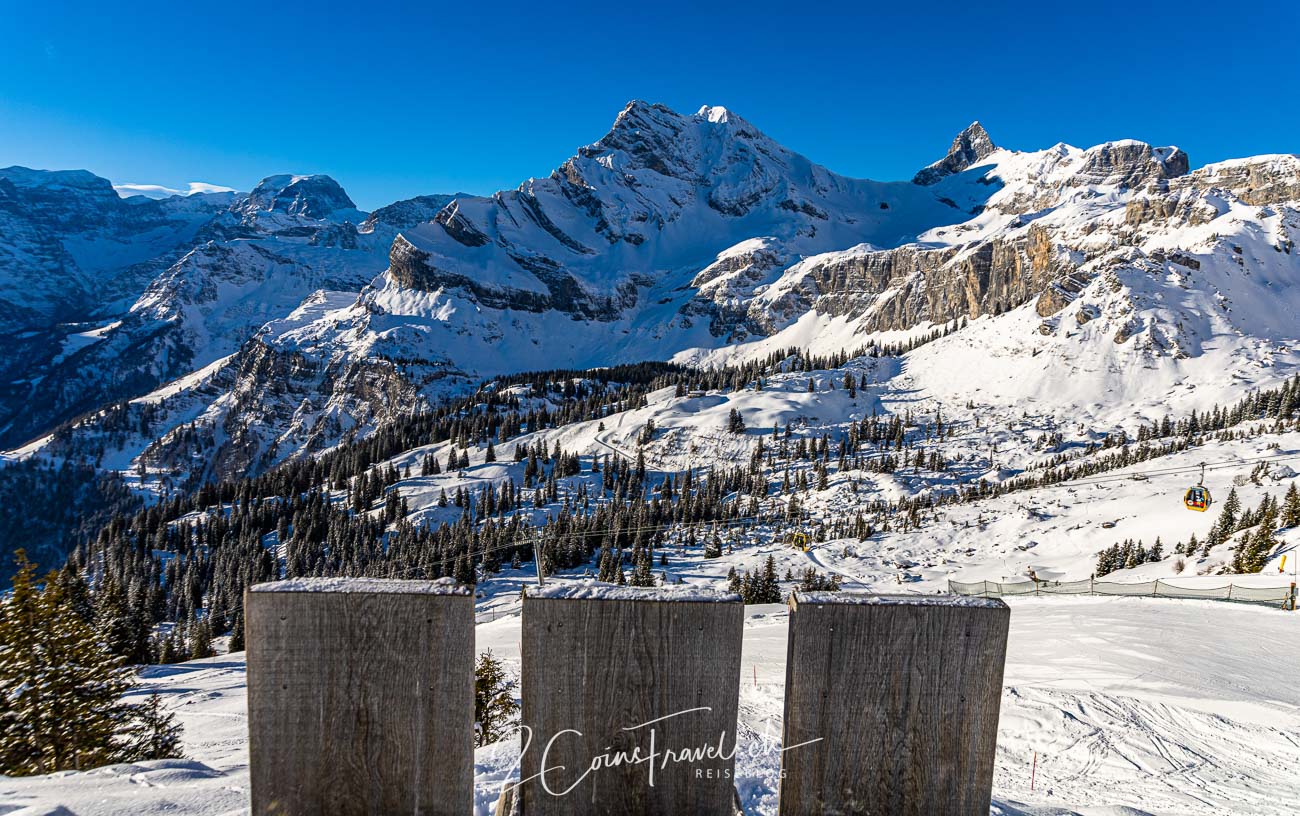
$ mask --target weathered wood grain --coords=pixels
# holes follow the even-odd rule
[[[873,816],[988,816],[1010,610],[999,600],[939,602],[935,597],[889,596],[867,603],[850,594],[816,593],[791,600],[779,813],[783,816],[866,814]]]
[[[358,816],[362,814],[463,814],[471,812],[473,797],[473,600],[468,594],[431,594],[426,592],[264,591],[245,593],[252,814],[256,816]]]
[[[522,759],[522,779],[528,780],[546,768],[545,787],[540,777],[524,783],[520,790],[524,816],[559,814],[656,814],[728,816],[734,812],[734,767],[743,613],[742,603],[669,600],[624,600],[529,597],[524,601],[522,651],[522,720],[532,736]],[[651,759],[591,770],[593,760],[618,755]]]

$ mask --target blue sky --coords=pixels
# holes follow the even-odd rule
[[[703,104],[724,104],[787,146],[842,174],[900,180],[943,153],[955,132],[978,118],[999,144],[1022,149],[1130,138],[1184,147],[1195,165],[1240,155],[1300,151],[1300,63],[1294,46],[1300,15],[1295,2],[1145,2],[1052,4],[906,3],[875,11],[862,4],[674,4],[350,3],[224,2],[189,11],[184,3],[0,2],[0,165],[88,169],[117,181],[180,187],[199,181],[246,189],[273,172],[329,172],[367,209],[420,193],[464,191],[485,194],[549,172],[580,146],[601,137],[627,100],[639,97],[691,113]]]

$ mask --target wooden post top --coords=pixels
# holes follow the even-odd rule
[[[471,595],[471,588],[450,578],[442,578],[434,581],[367,578],[297,578],[252,585],[247,591],[254,593],[317,593],[435,595]]]
[[[556,583],[540,589],[529,588],[526,595],[527,600],[595,600],[664,602],[727,603],[741,604],[741,598],[738,594],[685,585],[660,587],[635,587],[595,581]]]
[[[807,591],[795,590],[789,597],[789,606],[794,609],[801,605],[859,605],[882,606],[925,606],[1010,609],[1002,599],[954,595],[877,594],[861,592],[827,591]]]

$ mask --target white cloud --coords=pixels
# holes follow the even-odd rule
[[[159,199],[177,195],[184,196],[205,193],[236,192],[233,188],[202,182],[188,182],[188,189],[184,190],[166,187],[161,185],[126,183],[112,185],[121,197],[141,195],[151,198]]]

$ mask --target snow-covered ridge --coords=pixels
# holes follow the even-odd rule
[[[12,276],[0,297],[0,334],[12,329],[14,354],[0,363],[13,382],[0,399],[0,437],[16,445],[65,418],[125,397],[136,397],[235,352],[263,324],[286,314],[317,289],[360,289],[387,266],[387,251],[399,228],[379,213],[372,219],[357,210],[340,186],[327,176],[272,176],[249,194],[220,193],[162,199],[119,198],[108,181],[82,171],[59,173],[12,168],[0,172],[0,225],[9,228],[0,244],[0,278]],[[4,187],[14,179],[23,186]]]

